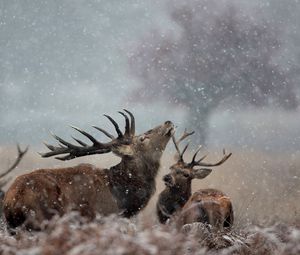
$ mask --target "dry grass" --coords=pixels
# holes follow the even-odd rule
[[[270,154],[247,151],[236,151],[232,148],[233,157],[204,180],[194,180],[194,189],[210,187],[219,188],[229,195],[233,201],[235,214],[235,227],[231,233],[214,233],[200,224],[186,227],[183,232],[178,232],[171,226],[162,226],[157,224],[155,212],[155,206],[157,195],[163,188],[161,177],[167,171],[173,160],[170,154],[166,153],[162,161],[162,167],[157,182],[157,192],[145,210],[136,218],[131,220],[121,219],[114,216],[107,218],[98,217],[95,221],[89,223],[75,214],[71,214],[59,219],[52,219],[45,231],[32,234],[21,231],[14,237],[10,237],[3,227],[0,233],[0,255],[9,254],[112,254],[225,254],[300,254],[300,154]],[[117,158],[110,155],[96,156],[75,160],[71,162],[59,162],[52,159],[42,159],[35,153],[31,151],[26,156],[14,174],[18,174],[38,168],[55,167],[77,164],[79,162],[88,162],[104,168],[118,162]],[[6,168],[15,155],[15,147],[0,148],[0,160],[2,169]],[[218,152],[210,155],[208,159],[212,161],[220,156]]]
[[[183,231],[178,231],[171,226],[156,225],[152,226],[139,221],[129,220],[112,216],[105,218],[98,216],[93,222],[87,222],[76,213],[72,213],[59,218],[53,219],[45,225],[45,230],[37,233],[30,233],[25,231],[19,230],[15,236],[11,238],[3,229],[0,233],[0,254],[4,255],[9,254],[24,254],[59,255],[63,254],[74,255],[92,255],[96,254],[121,255],[154,255],[158,254],[162,255],[203,254],[250,254],[279,254],[283,255],[290,254],[299,254],[300,250],[300,227],[279,224],[266,228],[253,227],[246,230],[242,233],[231,232],[225,233],[216,233],[212,232],[205,226],[201,224],[195,224]]]

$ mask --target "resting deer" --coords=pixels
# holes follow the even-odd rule
[[[168,121],[140,135],[135,135],[135,120],[133,114],[124,109],[127,114],[119,112],[125,119],[125,133],[121,132],[117,123],[110,116],[105,115],[113,125],[117,133],[117,137],[98,127],[93,126],[112,140],[103,144],[90,134],[78,128],[72,127],[89,139],[93,145],[88,145],[81,140],[74,138],[78,145],[68,142],[53,134],[55,139],[59,141],[59,146],[46,145],[50,151],[42,154],[42,157],[49,157],[66,154],[55,159],[66,160],[89,155],[112,152],[122,158],[120,163],[108,169],[101,169],[89,164],[82,164],[72,167],[56,169],[41,169],[18,177],[7,191],[4,201],[4,212],[7,223],[12,227],[23,225],[28,228],[39,230],[41,222],[46,219],[50,219],[54,214],[62,215],[71,210],[79,211],[82,215],[92,219],[98,213],[105,215],[115,213],[127,217],[133,216],[146,206],[155,190],[155,180],[160,164],[162,154],[173,133],[174,128],[172,122]]]
[[[193,156],[192,160],[189,164],[184,161],[183,156],[188,147],[188,143],[184,148],[182,152],[179,149],[179,143],[187,137],[193,134],[194,132],[188,133],[185,131],[181,138],[177,142],[173,136],[172,138],[178,155],[178,161],[170,167],[171,172],[163,177],[166,187],[160,194],[157,204],[157,212],[158,218],[161,223],[165,223],[171,216],[175,216],[174,218],[178,227],[181,227],[186,224],[197,222],[207,223],[217,228],[230,227],[233,222],[233,213],[231,201],[223,192],[215,189],[201,189],[191,194],[191,185],[193,178],[202,179],[208,176],[213,170],[209,168],[193,168],[196,167],[211,167],[218,166],[224,163],[232,154],[227,154],[223,150],[223,158],[216,163],[204,163],[203,161],[206,156],[204,156],[198,160],[196,160],[197,155],[200,150],[200,147]]]
[[[19,145],[17,145],[17,149],[18,153],[17,157],[15,161],[9,168],[5,170],[1,173],[0,174],[0,213],[2,210],[2,203],[5,193],[3,190],[3,188],[7,183],[9,179],[2,179],[6,176],[12,171],[15,169],[22,159],[27,152],[28,151],[28,147],[27,147],[23,150],[21,149]]]

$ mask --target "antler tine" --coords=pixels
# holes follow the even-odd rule
[[[198,154],[202,147],[202,146],[201,144],[197,150],[196,150],[195,154],[194,154],[191,162],[195,162],[197,154]]]
[[[193,135],[195,132],[196,131],[188,132],[187,131],[186,127],[184,131],[184,132],[181,137],[177,142],[178,144],[183,140],[189,136]]]
[[[177,142],[173,134],[172,139],[172,140],[174,144],[179,157],[179,161],[183,161],[181,162],[185,161],[183,160],[183,156],[189,145],[188,143],[184,148],[182,152],[180,152],[179,145],[179,143],[189,136],[195,133],[193,132],[195,131],[189,132],[187,132],[187,129],[185,129],[183,134],[178,140]]]
[[[18,155],[16,160],[11,167],[9,167],[6,171],[1,174],[0,173],[0,178],[1,178],[8,174],[9,173],[19,164],[23,157],[27,152],[29,148],[29,146],[27,146],[23,151],[21,148],[19,144],[17,144]]]
[[[226,155],[225,149],[223,149],[223,158],[217,162],[215,163],[207,163],[201,162],[206,156],[203,157],[197,161],[193,161],[189,164],[193,167],[196,166],[200,166],[209,167],[218,166],[222,164],[226,161],[228,160],[228,158],[233,154],[231,153],[230,153]]]
[[[99,127],[95,126],[91,126],[101,132],[108,137],[113,140],[114,138],[115,140],[115,137],[103,129]]]
[[[129,111],[125,109],[122,109],[127,113],[128,113],[131,119],[130,132],[131,136],[134,136],[135,134],[135,118],[133,114]]]
[[[130,124],[129,119],[127,115],[120,111],[117,112],[122,115],[125,119],[125,131],[124,135],[126,136],[130,136]]]
[[[205,155],[201,157],[197,162],[201,162],[209,155]]]
[[[94,145],[101,144],[100,142],[91,135],[83,130],[82,130],[79,128],[71,125],[70,127],[74,129],[82,134],[88,138]]]
[[[55,159],[63,161],[70,160],[76,158],[76,156],[72,155],[70,155],[70,154],[65,156],[59,157],[55,157]]]
[[[50,133],[57,141],[63,145],[68,147],[69,148],[76,148],[77,146],[70,143],[66,141],[58,136],[51,132]],[[50,149],[47,145],[46,146]]]
[[[55,146],[48,144],[44,141],[43,143],[49,150],[53,151],[55,148]]]
[[[181,154],[180,153],[180,157],[181,161],[185,161],[183,159],[183,156],[187,149],[189,145],[189,143],[187,143],[184,148]]]
[[[175,139],[174,135],[172,136],[172,140],[174,144],[174,145],[179,157],[180,160],[181,158],[180,157],[181,153],[178,147],[178,145]]]
[[[104,116],[110,120],[110,121],[114,126],[119,138],[122,138],[123,136],[123,135],[117,123],[113,118],[108,115],[104,114]]]
[[[71,136],[77,143],[85,147],[88,146],[86,143],[72,136]]]

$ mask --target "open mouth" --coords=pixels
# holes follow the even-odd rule
[[[166,131],[165,136],[171,137],[174,133],[175,131],[174,126],[172,126]]]

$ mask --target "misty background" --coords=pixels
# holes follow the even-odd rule
[[[180,37],[181,29],[170,14],[172,8],[180,3],[201,2],[201,8],[210,1],[148,1],[144,0],[110,1],[93,0],[89,1],[77,0],[52,1],[32,0],[0,0],[0,144],[9,145],[17,142],[36,146],[40,146],[44,140],[53,141],[49,134],[50,130],[63,137],[69,137],[74,132],[67,126],[71,124],[94,133],[90,125],[98,125],[111,131],[111,126],[101,114],[107,113],[116,118],[122,126],[123,120],[116,112],[125,107],[136,115],[138,132],[143,132],[166,120],[171,120],[181,129],[189,127],[190,115],[200,123],[202,115],[191,114],[192,108],[165,97],[155,97],[150,100],[143,89],[147,83],[132,71],[140,65],[130,59],[150,33]],[[297,105],[291,109],[270,104],[257,106],[230,99],[219,104],[209,113],[206,140],[207,146],[222,147],[235,147],[249,150],[256,149],[267,151],[282,151],[294,153],[300,150],[300,126],[299,109]],[[274,57],[283,70],[289,70],[287,78],[293,87],[292,95],[299,101],[300,78],[298,70],[300,63],[300,2],[296,0],[283,1],[279,0],[259,1],[219,1],[217,8],[223,8],[229,3],[256,21],[265,20],[267,25],[280,30],[276,38],[280,41],[280,47],[274,51]],[[160,88],[153,84],[156,93],[160,96]]]

